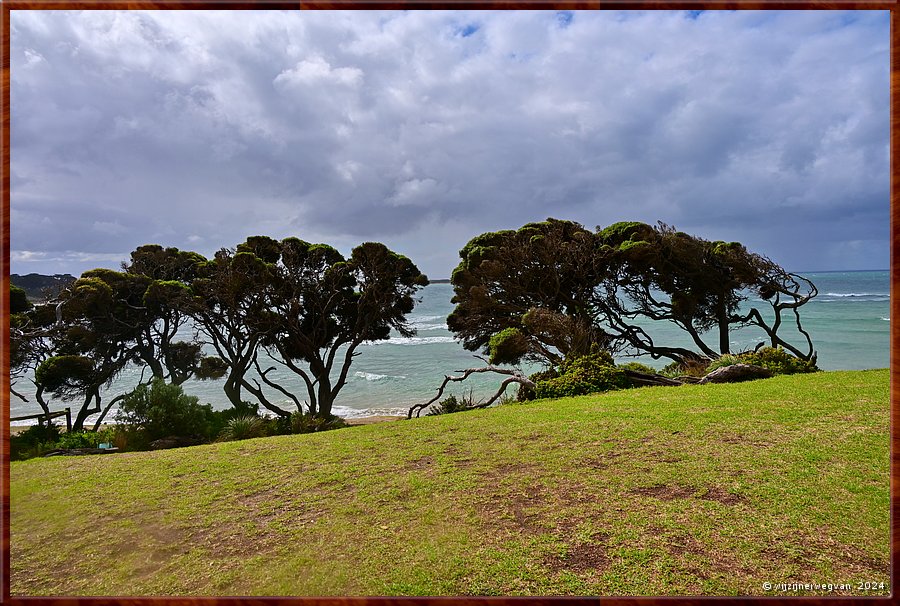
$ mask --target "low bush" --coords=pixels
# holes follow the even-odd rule
[[[205,433],[206,438],[212,440],[217,439],[222,433],[230,421],[237,418],[250,416],[255,417],[259,417],[259,405],[244,401],[240,406],[234,406],[228,409],[212,411],[208,416],[207,425]]]
[[[34,425],[20,433],[10,437],[10,460],[22,460],[39,456],[56,448],[56,444],[60,437],[60,428],[52,424],[45,425]]]
[[[347,427],[347,423],[340,417],[334,415],[330,415],[326,417],[306,414],[300,411],[292,413],[290,420],[290,427],[291,433],[297,434],[301,434],[332,430]]]
[[[140,385],[122,401],[116,420],[129,435],[129,443],[138,446],[169,436],[208,438],[210,425],[213,418],[213,412],[211,406],[207,404],[199,405],[197,397],[184,394],[182,386],[169,384],[160,379],[155,379],[149,384]]]
[[[529,379],[536,384],[539,382],[559,377],[559,373],[554,367],[546,370],[537,372],[529,376]],[[516,399],[517,401],[522,402],[533,400],[536,398],[535,390],[524,385],[520,384],[517,392]]]
[[[706,375],[718,369],[740,363],[747,363],[746,361],[735,355],[729,354],[722,354],[720,357],[712,361],[706,368]]]
[[[657,374],[657,370],[647,365],[637,362],[629,362],[622,364],[618,365],[618,368],[625,370],[629,370],[635,372],[639,372],[647,374]]]
[[[536,382],[535,394],[537,398],[554,398],[567,397],[627,388],[633,385],[623,370],[611,364],[612,358],[607,352],[599,352],[567,361],[563,364],[558,377]]]
[[[268,425],[267,420],[258,416],[245,415],[230,419],[218,437],[219,441],[234,441],[262,437],[268,434]]]
[[[98,431],[86,431],[68,432],[61,434],[56,444],[56,448],[67,449],[90,448],[98,448],[101,443],[115,444],[116,428],[109,427]]]
[[[748,364],[752,364],[766,368],[776,374],[790,374],[814,372],[819,370],[814,363],[799,358],[788,353],[781,348],[768,347],[764,347],[754,352],[748,352],[740,356],[741,361]]]
[[[431,406],[425,416],[431,416],[454,413],[473,409],[476,403],[474,396],[474,392],[470,390],[469,394],[458,398],[453,394],[438,403]]]
[[[659,371],[659,374],[671,378],[676,378],[682,376],[686,376],[699,378],[707,374],[707,369],[709,365],[709,360],[686,360],[684,363],[672,362]]]

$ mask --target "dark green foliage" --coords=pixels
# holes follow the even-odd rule
[[[449,329],[462,339],[464,347],[470,350],[481,350],[495,358],[494,351],[504,344],[502,355],[497,355],[496,360],[516,364],[522,359],[540,362],[549,366],[559,364],[565,356],[586,354],[592,344],[607,345],[607,334],[596,324],[591,307],[591,297],[604,275],[604,268],[596,263],[596,247],[593,234],[576,222],[549,219],[543,222],[528,224],[516,231],[508,230],[484,233],[473,238],[460,250],[461,261],[452,274],[455,307],[447,321]],[[513,336],[508,329],[518,329],[520,336]]]
[[[529,378],[532,382],[536,384],[542,381],[545,381],[559,377],[559,373],[555,368],[551,367],[551,368],[531,374]],[[534,400],[536,396],[535,390],[528,387],[523,384],[520,384],[516,396],[516,400],[520,402]]]
[[[621,363],[618,367],[624,370],[628,370],[648,374],[657,374],[657,370],[651,367],[641,363],[632,361],[622,364]]]
[[[556,398],[574,396],[627,388],[633,386],[622,369],[618,368],[611,364],[612,358],[608,352],[600,352],[576,358],[564,364],[558,377],[537,382],[535,390],[537,398]]]
[[[503,330],[492,336],[489,341],[488,348],[490,357],[488,361],[492,364],[514,364],[526,354],[528,349],[528,339],[519,329],[510,327]]]
[[[28,311],[32,306],[28,300],[25,290],[14,285],[10,284],[10,314],[15,314]]]
[[[198,404],[198,397],[186,395],[180,386],[166,383],[159,379],[155,379],[149,384],[140,385],[122,401],[116,420],[132,431],[139,431],[148,442],[169,436],[206,438],[213,412],[209,404]]]
[[[213,410],[208,417],[205,435],[207,439],[216,439],[224,430],[230,421],[236,418],[250,416],[259,417],[259,406],[245,401],[236,406],[222,410]]]
[[[93,378],[94,362],[89,358],[78,355],[65,355],[48,358],[35,369],[35,382],[41,385],[46,390],[55,394],[64,399],[84,389],[85,385],[89,384]]]
[[[113,443],[115,438],[116,428],[111,427],[95,431],[74,431],[61,434],[56,444],[56,448],[66,449],[89,448],[98,448],[100,443]]]
[[[301,434],[332,430],[347,427],[346,422],[340,417],[333,415],[326,416],[306,414],[298,411],[293,413],[290,418],[290,425],[291,433],[297,434]]]
[[[764,347],[755,352],[748,352],[740,355],[740,360],[745,363],[760,366],[769,370],[776,374],[790,374],[814,372],[818,370],[814,362],[809,361],[793,356],[780,348]]]
[[[736,355],[728,354],[724,354],[712,361],[706,368],[705,372],[707,374],[717,369],[741,363],[750,363]]]
[[[50,424],[34,425],[16,435],[10,435],[10,460],[22,460],[39,456],[56,448],[56,443],[60,437],[60,427]]]
[[[212,356],[201,357],[195,373],[195,377],[202,380],[207,379],[217,379],[224,376],[228,368],[228,364],[220,358]]]
[[[266,420],[261,417],[249,415],[247,416],[239,416],[228,421],[218,438],[221,441],[234,441],[262,437],[268,434],[268,426]]]
[[[775,374],[790,374],[814,372],[818,370],[814,362],[804,360],[792,355],[780,348],[764,347],[754,352],[745,352],[737,355],[725,354],[714,360],[705,369],[704,374],[708,374],[716,369],[736,364],[748,364],[762,367],[771,371]]]
[[[449,396],[443,400],[431,406],[425,416],[433,416],[465,411],[474,409],[477,403],[474,397],[474,392],[470,391],[468,394],[458,398],[454,395]]]

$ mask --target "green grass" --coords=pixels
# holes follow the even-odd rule
[[[157,452],[28,460],[11,464],[11,595],[795,595],[889,595],[889,375],[887,369],[786,376],[744,384],[648,388],[344,429],[325,433],[257,439]],[[763,590],[766,583],[850,583],[848,591]],[[879,592],[856,589],[863,582],[885,583]]]

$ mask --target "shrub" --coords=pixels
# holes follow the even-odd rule
[[[23,460],[40,456],[56,448],[56,444],[60,436],[59,427],[50,423],[46,425],[34,425],[20,433],[10,437],[10,460]]]
[[[491,364],[495,364],[516,363],[527,351],[528,345],[528,341],[524,334],[519,330],[515,328],[507,328],[490,337],[488,349],[490,353],[489,360]]]
[[[240,406],[234,406],[228,409],[213,411],[208,416],[207,426],[205,434],[206,438],[211,440],[216,439],[221,435],[230,421],[237,418],[248,416],[259,417],[259,405],[244,401]]]
[[[305,414],[301,411],[297,411],[292,414],[290,418],[290,423],[291,433],[300,434],[331,430],[347,427],[346,422],[340,417],[333,415],[325,417],[314,415]]]
[[[620,365],[618,367],[624,370],[628,370],[648,374],[656,374],[657,370],[647,365],[637,362],[628,362]]]
[[[554,367],[546,370],[537,372],[529,376],[529,379],[536,384],[539,382],[559,377],[559,373]],[[516,399],[517,401],[522,402],[532,400],[536,398],[535,390],[520,384],[517,392]]]
[[[565,362],[558,377],[537,382],[535,391],[538,398],[559,398],[627,388],[633,386],[623,370],[609,363],[613,359],[606,351],[581,357]]]
[[[96,432],[92,431],[85,431],[67,432],[62,434],[57,441],[56,447],[64,449],[92,448],[97,448],[100,443],[111,443],[115,442],[116,428],[106,428]]]
[[[472,409],[477,403],[474,397],[474,392],[470,390],[468,394],[459,398],[454,395],[451,395],[438,403],[431,406],[425,416],[431,416],[454,413]]]
[[[133,444],[152,441],[169,436],[208,438],[209,425],[213,416],[211,406],[207,404],[199,405],[197,397],[184,394],[181,386],[169,384],[160,379],[154,379],[149,385],[141,384],[124,399],[117,414],[116,419],[129,434],[129,442]]]
[[[246,415],[233,418],[228,422],[218,437],[219,441],[234,441],[262,437],[268,434],[267,420],[257,416]]]
[[[710,362],[706,360],[693,360],[689,359],[683,363],[673,362],[665,366],[658,374],[671,378],[676,378],[680,376],[687,376],[700,378],[707,374],[707,368]]]
[[[706,374],[708,374],[716,369],[725,367],[740,363],[746,363],[746,361],[735,355],[729,354],[722,354],[721,356],[709,364],[706,369]]]
[[[748,352],[740,356],[742,362],[759,366],[766,368],[776,374],[790,374],[814,372],[818,370],[814,363],[800,359],[788,353],[781,348],[764,347],[754,352]]]

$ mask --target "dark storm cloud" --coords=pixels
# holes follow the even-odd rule
[[[255,233],[327,241],[345,250],[364,239],[378,239],[412,257],[432,277],[448,276],[460,246],[476,234],[552,216],[577,220],[590,227],[620,220],[663,221],[710,239],[737,239],[794,269],[886,267],[888,260],[888,20],[886,12],[727,12],[571,13],[535,12],[287,13],[273,12],[17,12],[12,13],[12,271],[79,272],[93,265],[113,266],[138,244],[157,242],[210,253]]]

